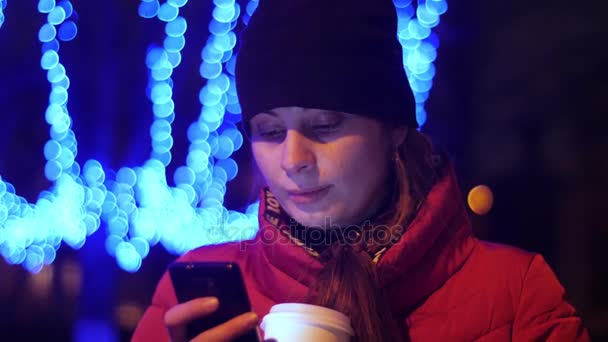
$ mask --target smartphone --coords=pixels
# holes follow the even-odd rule
[[[208,330],[241,314],[251,311],[251,306],[247,294],[240,269],[236,263],[228,262],[177,262],[169,265],[169,273],[174,287],[178,302],[182,303],[196,298],[213,296],[219,299],[219,308],[212,314],[194,321],[187,325],[187,337],[189,341],[202,332]],[[241,342],[260,342],[257,331],[254,329],[234,341]]]

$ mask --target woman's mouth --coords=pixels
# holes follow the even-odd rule
[[[328,193],[331,186],[323,186],[314,188],[298,190],[288,190],[287,192],[291,201],[298,204],[310,204],[318,201],[324,197]]]

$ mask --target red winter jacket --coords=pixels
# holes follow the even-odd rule
[[[566,301],[564,289],[542,256],[511,247],[479,240],[472,236],[470,224],[453,173],[448,173],[433,188],[407,231],[396,244],[389,248],[377,264],[382,286],[389,292],[393,314],[399,318],[412,341],[589,341],[588,335],[574,308]],[[317,259],[286,237],[281,235],[273,224],[263,217],[266,197],[262,191],[259,218],[260,230],[252,241],[201,247],[182,256],[180,261],[235,261],[240,265],[253,309],[261,318],[268,313],[272,305],[284,302],[297,302],[303,299],[321,266]],[[170,278],[166,272],[159,283],[150,306],[146,311],[133,336],[133,341],[168,341],[169,337],[163,322],[164,313],[177,302]]]

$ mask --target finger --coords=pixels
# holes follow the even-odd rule
[[[177,342],[186,340],[186,330],[185,325],[193,320],[197,318],[202,317],[214,312],[218,308],[219,304],[217,298],[211,297],[206,297],[204,298],[199,298],[183,303],[177,305],[168,310],[164,317],[165,324],[167,328],[172,341]]]
[[[258,322],[258,316],[253,312],[249,312],[238,316],[226,322],[200,334],[190,342],[228,342],[242,335],[255,328]]]
[[[174,306],[166,312],[164,318],[166,327],[172,327],[186,324],[197,318],[203,317],[214,312],[220,306],[216,297],[204,297],[191,300],[187,302],[181,303]]]

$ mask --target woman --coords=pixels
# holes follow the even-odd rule
[[[202,247],[181,257],[181,261],[235,261],[241,266],[253,311],[198,335],[197,341],[227,341],[253,328],[274,304],[285,302],[313,303],[342,311],[351,318],[357,341],[497,341],[520,340],[587,341],[588,337],[574,309],[564,300],[564,290],[541,256],[511,247],[480,241],[473,236],[452,169],[443,156],[434,153],[427,139],[416,130],[415,105],[402,64],[402,50],[396,38],[396,14],[391,0],[262,0],[243,36],[236,74],[245,130],[250,137],[253,156],[268,186],[261,191],[259,218],[260,230],[251,242]],[[132,339],[138,341],[183,340],[184,324],[215,311],[218,301],[208,297],[177,305],[170,278],[165,274]]]

